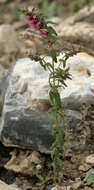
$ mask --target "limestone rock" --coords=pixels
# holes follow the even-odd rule
[[[85,161],[87,162],[85,163],[92,164],[94,165],[94,154],[87,156]]]
[[[76,43],[83,44],[85,47],[87,43],[87,46],[93,50],[94,48],[94,37],[93,39],[94,33],[94,21],[93,23],[94,17],[94,6],[92,6],[92,8],[90,12],[89,11],[85,9],[85,11],[83,10],[77,13],[72,16],[71,16],[66,19],[62,19],[60,23],[56,26],[55,27],[56,30],[59,35],[60,36],[64,39],[66,39],[66,40],[71,42],[72,44],[73,42]],[[91,15],[93,14],[92,24],[91,22],[87,22],[86,19],[89,20],[90,15]],[[81,15],[85,15],[85,19],[83,16],[83,22],[81,22]],[[79,22],[75,22],[77,21],[79,20]]]
[[[4,71],[5,70],[3,66],[0,64],[0,78],[1,78]]]
[[[21,173],[23,174],[33,176],[31,175],[36,175],[41,171],[43,164],[43,162],[42,161],[39,153],[35,151],[32,152],[27,150],[25,151],[20,150],[20,151],[16,149],[15,150],[11,152],[11,158],[8,162],[4,167],[8,170],[11,170],[17,173]]]
[[[67,190],[70,190],[71,186],[66,186],[68,187],[65,186],[61,187],[63,186],[58,186],[54,187],[50,190],[66,190],[67,187]]]
[[[85,187],[85,189],[83,190],[93,190],[93,189],[89,187]]]
[[[82,184],[80,177],[79,179],[78,177],[74,183],[73,183],[72,187],[75,189],[79,189]]]
[[[88,171],[91,167],[91,166],[85,163],[84,164],[79,166],[79,170],[82,171]]]
[[[49,117],[47,112],[50,107],[49,97],[48,93],[49,89],[48,82],[48,75],[49,75],[48,71],[44,71],[38,62],[31,61],[29,58],[25,58],[18,61],[14,67],[6,94],[5,99],[3,113],[1,128],[1,141],[7,146],[16,146],[24,148],[28,148],[42,152],[49,153],[51,145],[54,139],[49,125]],[[72,154],[73,150],[75,154],[85,150],[87,147],[87,136],[90,136],[92,132],[91,132],[89,127],[85,125],[87,127],[83,127],[82,123],[82,113],[79,111],[84,103],[87,106],[93,103],[94,97],[94,58],[84,53],[81,53],[69,58],[66,65],[70,68],[70,72],[72,76],[72,80],[67,80],[66,82],[68,87],[65,89],[60,89],[60,92],[63,106],[65,109],[64,113],[65,115],[64,125],[65,129],[65,142],[64,146],[67,151],[66,155]],[[64,56],[64,54],[59,54],[58,60]]]
[[[20,190],[17,188],[15,188],[9,185],[8,185],[2,181],[0,179],[0,190]]]
[[[19,49],[19,40],[17,38],[16,33],[13,29],[11,25],[7,24],[4,24],[0,26],[0,54],[7,53],[7,54],[12,53],[14,53],[18,51]]]
[[[10,74],[11,76],[12,67],[7,70],[5,70],[3,69],[1,73],[2,74],[0,78],[0,114],[1,116],[2,112],[4,101],[5,95],[9,82]]]

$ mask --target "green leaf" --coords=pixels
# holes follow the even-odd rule
[[[63,66],[65,69],[66,65],[66,58],[65,60],[63,59],[59,59],[60,62],[63,63]]]
[[[55,87],[52,87],[52,88],[49,93],[51,104],[56,106],[57,108],[61,108],[61,102],[60,95],[58,91]]]
[[[94,174],[92,174],[88,177],[86,185],[92,185],[90,184],[94,183]]]
[[[37,175],[37,176],[41,182],[44,182],[44,178],[40,175]]]
[[[56,37],[57,35],[57,34],[55,30],[50,26],[47,28],[48,32],[53,33]]]
[[[52,63],[51,65],[48,61],[46,64],[47,67],[53,68],[52,65]]]
[[[54,44],[58,39],[58,36],[54,36],[53,39]]]
[[[54,105],[54,95],[52,90],[51,89],[49,93],[51,104]]]
[[[53,3],[48,4],[48,0],[44,0],[43,3],[44,1],[44,10],[43,8],[44,13],[47,18],[51,18],[53,15],[54,10],[56,6],[56,1],[51,2]]]
[[[52,56],[53,61],[57,63],[57,59],[56,52],[55,50],[51,50],[50,53],[51,58]]]
[[[66,87],[67,87],[66,83],[62,80],[59,80],[60,84],[61,83]]]
[[[47,14],[49,15],[50,19],[53,15],[54,10],[56,6],[56,1],[52,1],[54,2],[50,3],[50,6],[48,7]]]
[[[46,66],[41,59],[40,61],[39,61],[41,66],[45,69],[43,70],[46,70]]]
[[[57,90],[54,94],[55,99],[57,106],[57,107],[61,108],[61,102],[60,95]]]

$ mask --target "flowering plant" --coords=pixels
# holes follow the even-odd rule
[[[33,60],[38,61],[45,70],[49,69],[49,97],[51,105],[50,114],[52,119],[51,126],[51,127],[55,141],[54,142],[52,145],[51,150],[51,157],[53,161],[54,180],[57,181],[61,180],[62,178],[63,173],[62,170],[63,166],[62,161],[63,139],[63,113],[62,104],[60,96],[59,89],[63,87],[63,88],[67,86],[65,82],[66,79],[71,79],[68,69],[64,68],[66,67],[66,62],[68,58],[68,56],[66,55],[61,59],[57,60],[57,57],[58,55],[54,47],[54,45],[56,42],[58,38],[58,36],[56,32],[51,25],[50,27],[49,24],[51,22],[45,21],[45,17],[42,14],[38,9],[32,9],[32,11],[30,11],[27,9],[23,10],[23,11],[26,16],[26,18],[27,22],[32,29],[41,37],[41,41],[43,42],[43,49],[45,50],[45,54],[44,56],[40,56],[44,54],[31,55],[33,54],[31,52],[29,56],[33,59]],[[46,62],[45,59],[46,56],[50,56],[52,61],[50,62]]]

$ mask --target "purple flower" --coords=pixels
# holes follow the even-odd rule
[[[29,14],[26,18],[28,25],[32,27],[35,31],[39,31],[40,32],[40,36],[42,36],[42,37],[47,35],[45,31],[43,30],[44,28],[43,29],[44,25],[42,21],[41,23],[41,19],[40,21],[38,17],[39,16],[33,15],[33,17],[29,17],[31,16]]]
[[[40,30],[41,24],[39,21],[35,26],[36,30]]]
[[[41,30],[40,31],[40,36],[46,36],[47,35],[45,31]]]
[[[31,27],[33,23],[34,25],[33,19],[30,18],[30,16],[27,16],[26,21],[27,19],[27,22]]]
[[[34,15],[33,18],[34,22],[38,22],[39,21],[38,16]]]

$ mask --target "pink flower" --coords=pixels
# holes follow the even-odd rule
[[[34,25],[34,21],[29,17],[31,16],[27,16],[26,21],[27,19],[27,22],[31,27],[33,23]]]
[[[29,16],[27,16],[27,21],[28,25],[32,27],[35,31],[39,31],[40,33],[41,38],[42,37],[47,35],[45,31],[43,30],[43,26],[44,26],[42,22],[40,21],[39,20],[38,16],[34,15],[32,18]]]
[[[35,22],[35,19],[31,19],[30,16],[27,16],[27,24],[28,22],[29,26],[33,26],[31,27],[36,31],[40,30],[41,23],[39,22]]]
[[[33,18],[34,21],[37,22],[38,22],[38,16],[34,15]]]
[[[36,31],[39,30],[40,30],[41,24],[39,21],[35,26]]]
[[[42,36],[42,37],[47,35],[45,31],[41,30],[40,31],[40,36]]]

